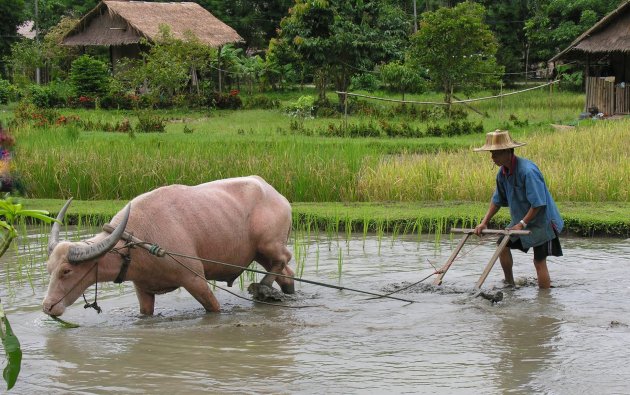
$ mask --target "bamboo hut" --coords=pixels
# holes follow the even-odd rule
[[[550,59],[552,67],[562,63],[575,62],[584,65],[584,76],[586,95],[585,110],[597,108],[598,111],[607,115],[620,114],[630,114],[630,1],[626,1],[577,38],[566,48]]]
[[[236,31],[221,21],[199,5],[192,2],[168,2],[164,3],[154,2],[114,0],[107,0],[100,3],[83,17],[72,30],[63,37],[61,44],[71,46],[108,46],[110,53],[110,60],[114,65],[118,59],[138,57],[144,49],[141,43],[145,38],[148,42],[155,42],[160,36],[160,25],[168,25],[174,38],[183,40],[190,34],[194,35],[200,42],[219,49],[224,45],[244,41]]]

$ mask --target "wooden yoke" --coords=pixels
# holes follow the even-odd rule
[[[474,289],[480,289],[490,272],[501,252],[509,240],[509,236],[514,235],[526,235],[530,234],[530,231],[524,230],[504,230],[484,229],[481,234],[497,234],[505,236],[493,255],[484,270],[480,278],[476,284]],[[436,285],[441,285],[443,277],[454,261],[465,243],[472,234],[474,234],[474,229],[451,228],[451,233],[464,233],[464,237],[460,241],[444,266],[439,270],[439,274],[432,284]]]

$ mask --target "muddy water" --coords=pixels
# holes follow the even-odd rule
[[[515,254],[515,274],[520,287],[503,291],[504,299],[497,304],[473,296],[471,290],[494,250],[494,243],[471,241],[446,276],[442,288],[431,287],[431,278],[395,295],[415,301],[414,305],[390,299],[369,300],[367,295],[299,283],[297,298],[286,303],[298,308],[283,308],[254,304],[221,290],[215,290],[224,312],[208,315],[185,290],[157,296],[156,317],[139,318],[132,286],[100,286],[97,300],[104,313],[85,310],[80,299],[62,317],[82,326],[76,329],[65,329],[39,311],[48,279],[41,265],[44,249],[37,234],[19,252],[23,265],[17,269],[13,254],[6,254],[0,263],[2,301],[24,351],[21,375],[12,393],[83,394],[107,394],[115,391],[126,394],[263,393],[290,394],[367,393],[530,394],[627,393],[630,374],[630,240],[611,239],[563,239],[565,257],[550,259],[550,271],[555,288],[544,292],[536,289],[531,255]],[[432,237],[401,239],[356,236],[349,240],[329,240],[321,234],[320,238],[292,245],[304,262],[303,278],[374,292],[387,292],[417,282],[446,261],[458,238],[436,242]],[[498,263],[484,284],[484,290],[494,294],[503,283]],[[91,302],[95,294],[93,286],[86,295]],[[247,296],[236,284],[232,291]]]

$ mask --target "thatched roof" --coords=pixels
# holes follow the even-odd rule
[[[600,20],[592,27],[578,37],[566,48],[551,59],[550,62],[554,62],[560,60],[579,59],[584,58],[590,55],[603,55],[615,52],[630,53],[630,1],[626,1],[613,11]]]
[[[89,46],[93,45],[112,46],[138,43],[142,38],[155,42],[160,36],[160,25],[168,25],[173,36],[178,39],[185,39],[187,34],[191,33],[202,42],[212,47],[218,47],[229,43],[242,42],[243,40],[234,29],[222,22],[198,4],[190,2],[170,2],[166,3],[135,1],[123,1],[107,0],[100,3],[82,18],[78,23],[62,40],[63,45],[82,46]]]

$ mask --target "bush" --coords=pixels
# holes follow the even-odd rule
[[[249,98],[245,101],[244,108],[249,109],[274,109],[280,107],[280,101],[277,99],[268,98],[270,97],[263,95],[257,95]]]
[[[427,129],[426,135],[430,136],[441,137],[443,136],[448,137],[459,135],[482,133],[484,130],[482,122],[475,124],[471,122],[465,121],[461,122],[455,121],[442,126],[436,125],[430,125]]]
[[[137,109],[140,103],[140,99],[139,95],[134,94],[130,93],[120,92],[108,92],[100,101],[100,107],[104,109],[117,109],[128,110]]]
[[[138,123],[136,127],[137,132],[147,133],[151,133],[155,132],[160,133],[165,133],[166,120],[150,112],[139,112],[138,115]]]
[[[215,108],[220,109],[240,109],[243,105],[241,98],[238,95],[239,92],[237,90],[233,90],[228,94],[218,92],[214,92],[212,96],[212,101]]]
[[[19,97],[19,90],[13,85],[8,81],[0,78],[0,104],[6,104],[10,101],[16,101]]]
[[[68,99],[69,91],[66,86],[52,83],[48,85],[30,85],[27,89],[26,95],[30,102],[39,108],[49,108],[64,107]]]
[[[72,62],[70,76],[70,80],[77,96],[92,97],[99,97],[104,96],[109,89],[110,79],[108,67],[104,62],[95,59],[88,55],[83,55]]]
[[[290,116],[294,117],[307,118],[313,118],[314,114],[315,107],[314,106],[315,100],[313,96],[300,96],[296,102],[292,102],[285,108],[285,112]]]
[[[370,92],[376,91],[379,87],[381,82],[373,73],[366,73],[358,75],[352,77],[351,81],[350,90],[364,90]]]

